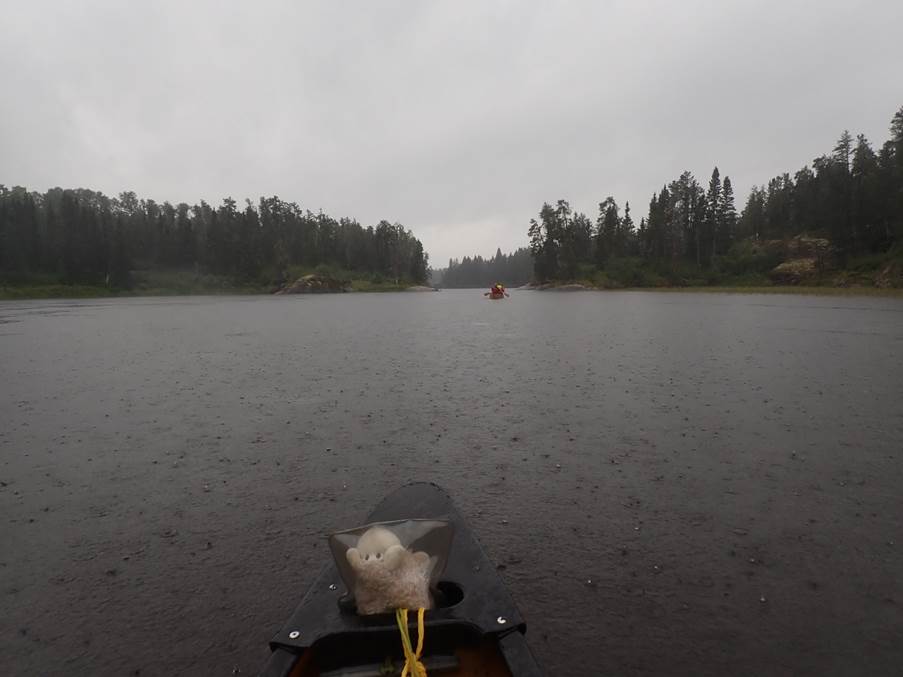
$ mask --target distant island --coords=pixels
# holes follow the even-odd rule
[[[500,247],[493,257],[486,259],[479,255],[464,257],[460,260],[451,258],[446,268],[430,270],[430,283],[445,288],[487,288],[499,282],[503,282],[510,287],[522,286],[531,282],[534,277],[534,267],[531,252],[526,248],[520,248],[508,255],[503,254]]]
[[[383,221],[365,228],[355,220],[315,213],[275,197],[262,198],[255,204],[247,199],[242,207],[227,197],[218,208],[201,201],[195,205],[159,203],[127,191],[114,198],[92,190],[54,188],[43,193],[0,185],[0,298],[79,297],[137,295],[241,293],[272,293],[309,275],[345,281],[348,291],[401,290],[427,283],[428,258],[420,241],[400,224]]]

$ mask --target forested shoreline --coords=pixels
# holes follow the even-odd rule
[[[864,135],[853,136],[844,130],[831,153],[821,156],[792,175],[786,172],[751,190],[741,213],[737,213],[731,180],[715,167],[705,187],[688,170],[652,195],[646,216],[636,225],[628,202],[622,214],[614,196],[601,201],[596,219],[573,211],[566,200],[543,204],[538,219],[531,220],[528,233],[537,283],[583,282],[596,287],[695,286],[726,284],[797,284],[903,286],[903,107],[891,120],[891,138],[876,152]]]
[[[54,188],[42,193],[0,185],[0,286],[10,289],[61,290],[129,291],[148,286],[189,292],[219,290],[265,291],[300,273],[316,270],[363,279],[371,284],[395,287],[427,280],[428,258],[420,241],[400,224],[381,221],[375,226],[364,227],[356,221],[308,211],[276,197],[262,198],[255,204],[248,199],[243,206],[227,197],[218,208],[201,201],[193,206],[138,198],[134,192],[125,192],[114,198],[92,190]]]
[[[401,224],[385,221],[366,227],[352,219],[311,212],[275,196],[241,204],[228,197],[220,205],[156,202],[126,191],[113,198],[92,190],[53,188],[42,193],[0,184],[0,296],[165,292],[268,291],[303,273],[316,272],[363,280],[367,288],[399,288],[428,281],[447,288],[485,287],[499,281],[513,287],[532,282],[552,284],[575,282],[598,288],[789,284],[903,287],[903,107],[892,117],[889,139],[876,151],[866,137],[843,132],[832,150],[793,174],[784,173],[751,190],[738,214],[732,181],[716,167],[704,185],[687,170],[652,195],[646,214],[637,224],[629,202],[622,209],[612,195],[601,201],[595,218],[573,210],[567,200],[544,204],[528,228],[529,247],[484,259],[480,255],[450,260],[447,268],[431,271],[421,242]]]

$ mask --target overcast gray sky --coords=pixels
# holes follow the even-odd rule
[[[705,181],[715,164],[733,179],[740,209],[750,186],[783,171],[793,171],[830,149],[843,128],[865,133],[877,148],[888,136],[889,119],[903,103],[903,2],[896,0],[700,2],[691,0],[562,2],[492,1],[181,1],[175,2],[0,0],[0,65],[4,90],[0,102],[0,183],[43,190],[53,186],[94,188],[112,195],[124,190],[171,203],[273,195],[369,225],[383,219],[402,222],[420,237],[437,268],[452,256],[508,250],[526,243],[526,229],[543,202],[563,198],[595,218],[598,203],[608,195],[631,202],[636,222],[646,212],[650,195],[686,168]]]

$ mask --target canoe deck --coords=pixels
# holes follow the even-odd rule
[[[452,521],[455,529],[449,561],[438,585],[436,607],[426,613],[423,661],[430,674],[534,677],[542,675],[525,641],[526,624],[488,557],[447,494],[435,484],[418,483],[405,486],[386,497],[368,516],[367,523],[416,518],[443,518]],[[362,617],[343,609],[340,603],[344,587],[334,563],[330,562],[321,572],[288,622],[270,643],[273,655],[261,675],[265,677],[363,677],[388,673],[379,671],[387,660],[399,669],[403,663],[399,633],[393,613]],[[416,616],[412,613],[408,631],[416,642]]]

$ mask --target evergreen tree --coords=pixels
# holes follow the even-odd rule
[[[769,180],[767,188],[764,209],[764,215],[765,221],[764,225],[765,237],[773,239],[786,239],[795,234],[791,221],[794,185],[788,173]]]
[[[888,150],[886,154],[884,184],[888,190],[888,198],[886,210],[886,217],[891,225],[889,231],[898,244],[903,240],[903,106],[895,114],[890,125],[891,137],[888,143]]]
[[[852,140],[852,136],[848,130],[844,130],[837,142],[833,151],[833,157],[841,171],[848,173],[850,171],[853,145]]]
[[[718,251],[722,253],[726,253],[735,241],[737,226],[737,214],[734,199],[732,184],[729,176],[725,176],[722,188],[722,196],[721,227]]]
[[[706,213],[705,193],[690,171],[684,171],[680,177],[669,185],[669,200],[665,203],[664,220],[667,241],[666,250],[666,257],[673,261],[684,257],[696,259],[697,265],[701,264],[704,242],[702,235]]]
[[[625,203],[624,217],[621,219],[619,238],[620,253],[623,255],[634,255],[638,253],[636,250],[636,234],[634,224],[630,214],[631,210],[629,201]]]
[[[739,236],[743,238],[751,238],[757,240],[763,239],[765,227],[765,193],[763,189],[753,185],[739,220]]]
[[[647,222],[645,217],[641,217],[640,224],[637,229],[636,240],[636,253],[640,256],[646,258],[651,258],[651,252],[649,246],[649,238]]]
[[[833,219],[832,237],[843,259],[855,249],[857,237],[854,231],[852,202],[853,198],[851,169],[852,149],[852,137],[848,130],[844,130],[833,151],[832,155],[833,163],[830,167],[829,175],[831,180],[835,215]]]
[[[590,218],[581,212],[574,215],[571,225],[573,232],[573,236],[574,246],[576,250],[576,260],[578,264],[585,264],[593,262],[593,224]]]
[[[814,172],[807,166],[799,170],[794,176],[794,185],[791,204],[791,219],[797,233],[811,233],[816,231],[818,227],[818,213],[819,191],[818,181]]]
[[[717,244],[722,235],[722,189],[719,171],[717,165],[712,173],[706,198],[706,217],[707,235],[711,246],[707,258],[710,262],[717,253]],[[700,254],[697,240],[697,265],[700,261]]]
[[[621,226],[618,206],[613,196],[609,196],[599,204],[599,213],[596,224],[596,259],[599,265],[604,266],[608,259],[617,254],[619,230]]]
[[[576,273],[579,255],[578,244],[578,238],[574,221],[569,203],[559,199],[555,213],[555,231],[558,235],[558,273],[566,279],[572,279]]]
[[[881,245],[885,230],[880,226],[880,202],[878,173],[879,169],[877,156],[865,136],[859,133],[852,155],[850,175],[852,192],[851,207],[852,236],[855,251],[865,248],[872,249]]]
[[[558,279],[559,273],[559,262],[560,236],[557,213],[556,209],[545,202],[540,212],[540,221],[531,220],[529,232],[531,253],[533,254],[535,275],[538,281],[543,282],[552,279]],[[559,201],[559,205],[565,201]]]

